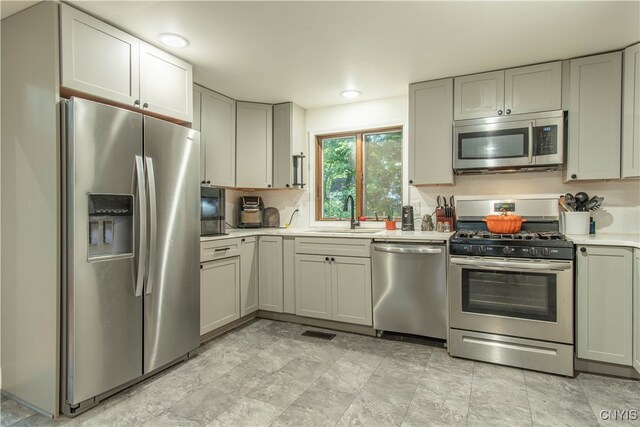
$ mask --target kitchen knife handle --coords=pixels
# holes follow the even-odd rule
[[[135,156],[135,164],[137,188],[137,194],[139,210],[139,248],[137,256],[138,257],[137,276],[136,282],[134,286],[134,296],[138,297],[142,296],[144,282],[146,270],[147,244],[147,223],[146,200],[146,190],[144,174],[143,160],[141,156]]]
[[[156,190],[155,176],[152,158],[148,157],[145,157],[145,162],[147,174],[149,194],[148,193],[149,211],[149,227],[150,231],[149,242],[149,252],[148,269],[149,273],[147,279],[145,294],[151,294],[153,288],[153,284],[155,280],[156,249],[157,219]]]

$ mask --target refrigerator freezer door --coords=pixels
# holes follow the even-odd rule
[[[144,117],[144,154],[148,185],[149,214],[149,247],[148,274],[144,295],[144,374],[153,371],[199,347],[199,311],[200,303],[199,264],[200,204],[199,155],[200,151],[199,132],[149,117]]]
[[[80,99],[75,99],[66,103],[65,184],[66,251],[64,257],[63,321],[64,359],[66,374],[64,404],[73,406],[134,379],[142,374],[142,297],[134,296],[140,249],[136,165],[136,158],[142,159],[142,116],[136,113]]]

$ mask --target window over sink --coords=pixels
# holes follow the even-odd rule
[[[393,128],[373,129],[316,136],[316,220],[334,220],[349,217],[349,212],[343,210],[345,200],[349,194],[354,197],[357,217],[365,216],[369,219],[375,219],[377,215],[380,220],[391,214],[395,218],[401,217],[402,197],[402,126]]]

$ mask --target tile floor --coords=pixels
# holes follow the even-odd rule
[[[99,426],[130,425],[157,426],[342,426],[346,425],[385,426],[467,425],[472,426],[593,425],[614,423],[599,416],[602,410],[637,410],[639,420],[619,422],[623,426],[640,426],[640,382],[585,374],[573,379],[449,357],[443,349],[426,346],[340,333],[330,342],[300,335],[308,327],[289,323],[260,320],[205,345],[197,357],[107,400],[101,405],[73,419],[61,418],[52,421],[34,413],[3,397],[0,414],[2,426],[39,425],[76,425]]]

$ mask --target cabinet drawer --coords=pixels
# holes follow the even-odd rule
[[[305,237],[305,238],[295,238],[295,252],[299,254],[337,255],[344,256],[370,257],[370,239],[346,238],[320,238]]]
[[[240,246],[241,242],[239,238],[234,238],[232,239],[227,239],[204,242],[201,242],[200,251],[200,261],[203,262],[235,256],[240,256]]]

